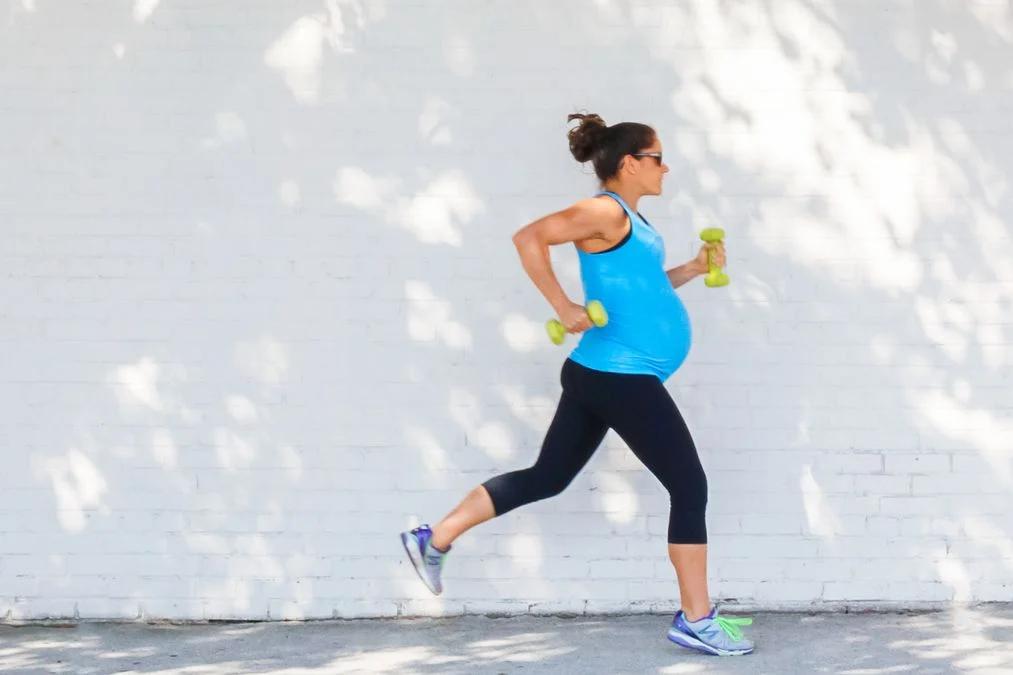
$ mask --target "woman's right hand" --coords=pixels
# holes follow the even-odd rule
[[[585,307],[572,302],[569,302],[556,311],[560,321],[568,333],[574,334],[584,332],[593,326],[589,316]]]

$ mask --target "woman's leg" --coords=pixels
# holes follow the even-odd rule
[[[470,491],[461,502],[436,525],[432,527],[433,536],[432,543],[438,550],[447,551],[454,540],[466,531],[479,524],[496,516],[490,495],[482,484]]]
[[[433,528],[433,545],[446,551],[453,541],[464,532],[478,524],[526,504],[553,496],[562,492],[587,462],[601,442],[607,430],[603,421],[590,411],[566,390],[566,380],[564,371],[564,389],[554,417],[543,442],[540,453],[534,465],[528,468],[499,475],[474,488],[458,505]]]
[[[707,544],[668,544],[669,557],[675,568],[680,591],[681,606],[689,621],[695,621],[709,614],[711,610],[710,599],[707,582]]]
[[[627,375],[612,375],[607,410],[598,410],[636,455],[661,482],[670,494],[670,514],[668,530],[668,552],[678,578],[682,608],[690,620],[696,620],[710,613],[711,607],[707,581],[707,540],[705,514],[707,499],[707,480],[690,433],[674,402],[659,379],[653,376]]]

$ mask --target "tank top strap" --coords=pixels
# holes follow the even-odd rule
[[[618,194],[610,191],[601,191],[594,196],[608,195],[617,201],[621,206],[630,218],[632,223],[634,216],[640,218],[639,214],[635,214]]]

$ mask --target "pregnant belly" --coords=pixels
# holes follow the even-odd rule
[[[665,299],[640,307],[634,312],[627,313],[621,308],[615,311],[610,310],[610,319],[607,328],[612,328],[609,337],[655,359],[681,362],[688,352],[691,341],[691,326],[688,314],[678,297],[672,296],[671,300]]]

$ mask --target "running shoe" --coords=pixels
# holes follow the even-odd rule
[[[686,619],[685,613],[681,609],[676,613],[671,627],[668,632],[668,639],[678,645],[712,655],[725,656],[737,656],[751,653],[755,647],[752,642],[744,638],[739,626],[752,625],[752,618],[726,618],[719,615],[715,605],[710,614],[696,621],[691,622]]]
[[[446,555],[453,547],[449,547],[446,551],[441,551],[432,545],[432,531],[427,523],[408,531],[400,534],[403,545],[418,575],[432,593],[438,596],[442,591],[441,574]]]

